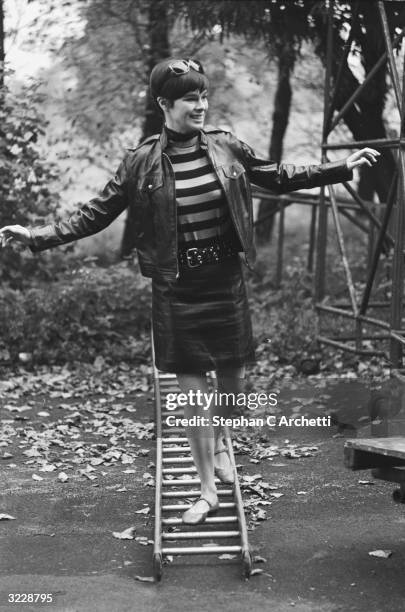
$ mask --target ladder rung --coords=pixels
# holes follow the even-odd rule
[[[170,433],[184,433],[184,428],[182,427],[167,427],[169,428],[164,428],[163,427],[162,432],[164,435]]]
[[[159,380],[164,379],[176,379],[176,375],[175,374],[158,371],[158,378]]]
[[[179,468],[173,467],[175,468],[163,468],[162,471],[163,474],[183,474],[181,473],[187,474],[196,473],[197,471],[195,467],[177,467]]]
[[[167,505],[163,505],[161,509],[163,510],[161,511],[184,511],[190,508],[190,504],[169,504]],[[219,509],[232,509],[236,507],[236,504],[233,502],[225,502],[219,504]]]
[[[185,532],[163,533],[161,537],[165,540],[203,539],[208,538],[230,538],[239,537],[240,532],[236,530],[231,530],[227,531],[217,531]]]
[[[180,393],[180,389],[178,385],[176,380],[171,379],[167,379],[162,381],[159,380],[158,383],[160,388],[164,388],[171,387],[175,389],[176,389],[176,393]]]
[[[173,443],[188,442],[188,438],[186,437],[172,437],[174,438],[167,437],[163,437],[162,440],[163,443]]]
[[[239,546],[203,546],[201,547],[168,547],[162,548],[162,553],[168,555],[195,554],[206,554],[229,553],[241,553],[243,547]]]
[[[185,452],[189,453],[190,451],[190,447],[188,446],[182,446],[184,447],[178,446],[174,446],[176,447],[163,447],[162,450],[165,453],[185,453]]]
[[[200,497],[202,493],[198,490],[192,490],[188,491],[162,491],[162,497],[169,498],[184,498],[188,499],[189,498]],[[233,489],[222,489],[217,492],[218,496],[233,496]]]
[[[190,455],[190,457],[164,457],[162,460],[163,463],[193,463],[193,459]]]
[[[220,517],[214,516],[209,516],[205,519],[204,524],[232,523],[237,522],[238,520],[237,515],[231,515],[227,516]],[[181,518],[174,517],[170,518],[162,519],[162,524],[167,525],[184,525],[184,524]]]
[[[186,479],[166,479],[162,480],[162,485],[165,486],[196,485],[200,484],[201,483],[200,479],[196,479],[192,478]],[[222,482],[217,478],[215,478],[214,481],[216,483]]]

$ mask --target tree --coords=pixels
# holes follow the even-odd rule
[[[2,87],[4,83],[4,63],[5,59],[4,40],[4,11],[3,0],[0,0],[0,87]]]
[[[377,4],[366,0],[359,0],[359,3],[339,3],[335,12],[333,33],[334,43],[334,52],[332,66],[332,78],[336,84],[339,68],[345,50],[342,32],[352,21],[353,12],[358,8],[357,16],[353,22],[352,29],[353,43],[366,77],[385,50],[384,39]],[[343,119],[355,140],[362,140],[387,137],[387,127],[383,116],[387,92],[387,61],[385,61],[352,106],[346,112]],[[359,193],[364,199],[372,200],[376,192],[381,202],[385,202],[396,165],[392,150],[383,148],[378,164],[372,169],[364,168],[361,174]],[[335,108],[340,111],[360,85],[359,78],[355,75],[346,60],[342,66],[341,76],[335,97]],[[317,53],[325,64],[326,58],[326,37],[327,27],[325,11],[318,11],[314,13],[315,26],[313,39]],[[404,7],[395,2],[385,3],[391,37],[395,32],[395,28],[404,24]]]
[[[37,141],[45,132],[46,122],[36,109],[39,102],[38,95],[34,86],[28,86],[16,94],[3,85],[0,89],[0,123],[2,130],[0,137],[0,226],[12,224],[33,225],[42,224],[58,210],[58,196],[50,190],[50,186],[57,176],[54,166],[43,159],[36,145]],[[3,249],[0,253],[0,277],[2,281],[7,281],[14,285],[19,285],[27,274],[31,275],[41,265],[39,260],[33,258],[23,250]]]
[[[282,161],[284,138],[289,122],[292,94],[290,79],[296,59],[290,40],[286,39],[277,43],[276,48],[278,74],[276,91],[274,97],[274,108],[272,122],[272,126],[269,150],[269,158],[278,163]],[[274,213],[278,210],[279,202],[273,202],[269,205],[268,201],[260,201],[258,212],[258,223],[256,229],[256,235],[259,242],[267,242],[271,236],[275,218]]]
[[[11,224],[29,224],[43,221],[57,209],[58,197],[50,190],[49,185],[56,177],[54,166],[43,160],[36,145],[38,138],[45,132],[46,120],[36,111],[40,97],[35,86],[30,84],[17,90],[15,84],[13,91],[5,84],[3,66],[0,66],[0,202],[0,226]],[[0,279],[16,286],[20,284],[27,272],[33,273],[38,266],[36,261],[22,250],[18,251],[5,249],[0,252]],[[5,56],[4,6],[0,0],[0,56],[4,66]],[[6,82],[12,78],[11,73]]]
[[[225,37],[233,33],[243,35],[251,42],[260,38],[264,39],[270,57],[277,57],[280,64],[284,48],[288,47],[292,64],[298,54],[303,41],[312,41],[317,54],[325,63],[328,9],[326,3],[318,0],[253,0],[248,3],[231,0],[201,0],[197,3],[183,2],[183,10],[192,27],[206,31],[219,24]],[[340,59],[343,55],[345,40],[342,34],[351,22],[354,10],[359,10],[353,26],[353,39],[366,75],[382,53],[384,43],[376,3],[369,0],[359,0],[359,2],[335,2],[333,32],[336,53],[332,68],[332,79],[336,81]],[[352,106],[343,118],[356,140],[386,137],[386,129],[383,118],[386,91],[386,63],[380,69],[364,91],[357,104]],[[388,149],[384,149],[379,163],[372,172],[365,171],[360,186],[363,192],[370,200],[376,191],[381,202],[385,200],[395,164],[392,154]],[[361,83],[345,61],[336,98],[336,108],[340,110]],[[405,7],[400,2],[389,2],[385,4],[391,36],[397,27],[403,27]],[[281,125],[277,129],[281,135],[286,117],[285,113],[281,117]],[[285,76],[279,82],[279,88],[285,80]],[[288,102],[288,88],[286,88],[286,98]],[[365,194],[365,183],[369,187]],[[278,154],[280,147],[273,153]]]

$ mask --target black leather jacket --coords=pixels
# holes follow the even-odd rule
[[[135,149],[129,150],[114,176],[106,185],[100,195],[81,207],[68,219],[31,230],[32,239],[30,247],[33,252],[40,251],[70,242],[97,233],[106,227],[121,213],[128,208],[141,270],[146,277],[158,273],[168,280],[174,280],[178,275],[177,246],[177,221],[174,172],[166,152],[167,138],[165,130],[161,134],[150,137]],[[206,127],[200,134],[200,146],[206,151],[224,191],[230,210],[231,216],[248,264],[253,264],[255,257],[253,237],[253,211],[250,183],[280,193],[350,180],[353,176],[344,161],[315,165],[298,166],[287,164],[279,164],[256,157],[251,148],[230,133],[216,128]]]

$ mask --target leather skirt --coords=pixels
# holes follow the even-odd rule
[[[198,374],[224,367],[233,366],[238,367],[255,360],[255,356],[251,322],[245,285],[239,257],[235,256],[215,264],[210,264],[190,269],[185,267],[180,267],[180,277],[172,283],[159,277],[152,280],[152,320],[156,367],[160,370],[173,373]]]

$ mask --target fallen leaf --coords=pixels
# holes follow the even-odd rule
[[[126,540],[130,540],[134,539],[136,531],[136,527],[131,527],[121,532],[113,532],[113,537],[119,539]]]
[[[375,551],[370,551],[368,554],[371,556],[388,559],[386,558],[388,558],[393,554],[391,550],[373,550]]]
[[[267,519],[267,515],[265,510],[261,509],[260,509],[256,512],[255,517],[258,520],[265,520]]]
[[[10,515],[4,513],[0,513],[0,520],[16,520],[16,517],[14,517]]]
[[[11,412],[16,412],[20,413],[28,410],[32,410],[30,406],[19,406],[21,407],[13,406],[5,406],[4,408]]]
[[[51,472],[56,470],[57,469],[56,465],[52,464],[43,464],[39,469],[39,471],[47,472]]]
[[[100,457],[93,457],[95,458],[91,458],[90,461],[91,466],[95,466],[100,465],[104,463],[104,460]]]
[[[79,473],[87,478],[92,481],[98,478],[97,477],[97,476],[91,473],[90,473],[86,470],[82,470],[84,469],[80,470],[79,469]]]
[[[146,576],[146,577],[136,575],[134,578],[139,581],[146,582],[155,582],[155,581],[154,577],[150,576]]]

